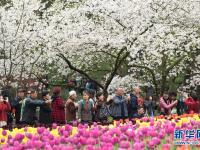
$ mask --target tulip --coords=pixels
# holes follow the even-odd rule
[[[3,130],[2,133],[3,136],[6,136],[7,135],[7,131],[5,130]]]
[[[154,141],[149,141],[147,147],[150,149],[154,149],[155,144]]]
[[[169,134],[173,134],[174,132],[174,127],[172,126],[168,126],[168,128],[166,128],[166,132],[169,136]]]
[[[86,143],[89,145],[95,145],[96,143],[95,139],[91,138],[88,138]]]
[[[119,143],[119,141],[118,137],[113,137],[112,140],[112,144],[114,145],[118,143]]]
[[[133,146],[134,150],[140,150],[141,148],[141,147],[140,143],[136,142],[135,142]]]
[[[131,139],[135,136],[135,132],[130,128],[124,133]]]
[[[53,129],[56,129],[57,128],[57,124],[55,123],[53,123],[52,126]]]
[[[4,143],[5,141],[5,139],[3,137],[1,140],[1,143]]]
[[[170,150],[170,144],[165,144],[163,145],[162,146],[162,150]]]
[[[45,128],[41,127],[39,128],[37,128],[37,130],[38,134],[42,134],[44,132]]]
[[[89,150],[94,150],[94,149],[93,145],[87,145],[86,149]]]
[[[127,141],[121,141],[119,145],[120,145],[120,148],[128,149],[130,147],[130,143]]]

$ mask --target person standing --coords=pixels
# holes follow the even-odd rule
[[[160,98],[160,105],[161,111],[161,115],[170,115],[171,113],[171,111],[173,108],[174,107],[177,105],[178,101],[177,100],[173,101],[172,102],[169,98],[169,96],[168,92],[164,92],[163,96]]]
[[[32,90],[31,88],[31,93],[30,98],[27,98],[23,101],[24,105],[22,105],[21,113],[22,115],[22,120],[21,118],[22,123],[26,125],[26,124],[29,125],[34,125],[37,119],[36,114],[36,107],[46,105],[46,103],[50,103],[52,101],[45,101],[37,100],[37,96],[38,96],[37,90],[33,88]]]
[[[70,91],[69,93],[69,97],[66,102],[65,107],[65,119],[68,123],[69,122],[76,120],[76,111],[78,108],[78,107],[75,102],[77,98],[77,94],[76,91]]]
[[[92,120],[94,105],[93,101],[90,98],[90,93],[86,90],[84,91],[83,92],[83,99],[78,102],[78,116],[79,122],[84,123],[91,123],[92,121]]]
[[[53,100],[52,103],[51,108],[52,106],[52,112],[51,114],[52,118],[52,122],[55,123],[61,124],[65,124],[65,106],[64,101],[60,95],[61,93],[61,87],[56,86],[55,88],[54,86],[52,100]]]
[[[15,121],[16,124],[20,124],[21,113],[22,101],[24,100],[25,92],[21,87],[20,89],[18,89],[16,98],[12,101],[11,105],[12,107],[13,110],[14,108],[15,119],[16,123]]]
[[[110,112],[107,104],[110,102],[107,103],[105,100],[105,98],[102,92],[98,92],[96,95],[96,100],[97,100],[95,104],[95,113],[96,111],[95,116],[95,120],[96,122],[100,122],[104,123],[105,121],[105,124],[108,120],[109,115],[110,117]]]
[[[184,101],[186,106],[187,106],[187,113],[198,113],[199,111],[199,105],[198,98],[195,93],[191,93],[189,97]]]
[[[180,91],[178,99],[177,108],[177,114],[180,115],[184,114],[186,111],[186,106],[184,102],[184,101],[186,98],[187,97],[183,91]]]
[[[11,107],[8,101],[8,99],[5,100],[1,94],[0,97],[0,127],[3,127],[7,125],[7,112],[11,111]]]
[[[126,119],[128,116],[127,101],[124,95],[124,89],[120,87],[121,88],[117,88],[115,92],[115,96],[113,97],[113,101],[111,109],[112,109],[111,112],[113,118],[118,120],[119,119]]]
[[[141,96],[140,95],[141,90],[140,87],[136,87],[132,90],[134,91],[130,94],[128,105],[128,110],[129,118],[142,118],[140,117],[144,116],[144,102]]]
[[[144,102],[145,114],[147,114],[147,116],[149,116],[153,117],[154,116],[154,112],[155,104],[154,106],[152,96],[148,96],[148,98],[147,96]]]
[[[177,114],[178,113],[177,108],[178,102],[177,97],[177,93],[175,92],[170,92],[169,94],[169,98],[172,103],[176,101],[177,101],[177,105],[172,108],[171,110],[171,114]]]
[[[28,97],[29,98],[31,94],[30,88],[28,91],[27,89],[27,93],[26,97]]]
[[[42,124],[46,125],[51,124],[51,105],[50,103],[46,103],[45,105],[40,106],[39,117],[39,123]],[[49,93],[49,91],[43,91],[42,94],[42,101],[46,102],[47,101],[51,100]]]

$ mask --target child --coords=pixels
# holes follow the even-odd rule
[[[8,99],[4,100],[2,95],[0,95],[0,127],[3,127],[7,125],[7,112],[11,111],[11,107],[8,101]]]
[[[83,91],[83,99],[79,101],[78,106],[78,118],[81,123],[91,123],[92,121],[92,116],[94,104],[92,100],[90,98],[90,93],[87,91]]]

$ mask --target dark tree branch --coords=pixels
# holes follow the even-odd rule
[[[123,47],[118,54],[117,58],[115,62],[114,68],[105,84],[104,89],[106,89],[107,91],[107,89],[110,84],[112,80],[116,74],[118,70],[121,65],[129,55],[130,53],[131,52],[126,52],[122,58],[120,60],[120,58],[125,50],[128,48],[124,47]]]
[[[64,60],[68,65],[70,69],[75,71],[83,75],[87,78],[91,80],[92,81],[101,88],[104,89],[103,85],[97,81],[93,79],[91,79],[93,78],[89,76],[91,75],[89,75],[84,71],[79,69],[72,65],[72,63],[63,55],[65,54],[60,53],[58,54],[57,55],[57,56]]]
[[[140,33],[139,32],[139,36],[144,34],[150,29],[148,28],[152,28],[154,24],[151,24],[151,25],[144,29],[145,30]],[[136,37],[132,40],[128,40],[130,39],[127,40],[130,42],[130,48],[138,38],[138,36]]]
[[[166,69],[166,74],[169,74],[169,72],[183,60],[186,56],[185,55],[183,56],[178,59],[173,63]]]

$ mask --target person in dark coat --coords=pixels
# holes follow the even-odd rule
[[[44,105],[40,106],[39,117],[39,123],[42,124],[46,125],[51,124],[51,107],[50,103],[46,103],[46,105]],[[47,102],[45,101],[51,100],[50,96],[48,91],[43,91],[42,94],[42,101]]]
[[[20,124],[21,112],[22,101],[23,101],[25,95],[25,91],[24,90],[20,88],[21,89],[18,89],[16,98],[13,100],[11,104],[12,108],[13,110],[14,108],[15,116],[16,124]]]
[[[145,99],[144,103],[145,113],[148,117],[149,116],[153,117],[154,116],[155,104],[154,105],[152,96],[147,96]]]
[[[96,95],[97,102],[96,100],[95,106],[94,108],[96,113],[95,114],[95,121],[98,122],[107,122],[109,115],[110,117],[110,112],[107,104],[108,104],[105,100],[105,98],[102,92],[98,92]]]
[[[54,87],[53,92],[52,101],[53,99],[52,103],[51,108],[52,106],[52,114],[51,112],[52,121],[53,123],[64,124],[65,124],[65,111],[64,107],[65,109],[64,101],[61,97],[60,95],[61,91],[61,88],[59,87]]]
[[[141,90],[140,87],[135,87],[133,90],[132,94],[131,92],[130,95],[128,105],[128,114],[129,118],[140,118],[144,116],[144,110],[143,106],[142,102],[143,104],[142,100],[140,100],[138,99],[141,97],[140,94]]]
[[[43,106],[47,104],[47,103],[51,103],[51,101],[49,100],[45,101],[39,100],[36,99],[38,94],[36,90],[35,89],[31,89],[31,93],[30,98],[27,98],[23,101],[22,106],[21,112],[22,114],[22,123],[26,125],[34,125],[37,119],[36,114],[36,107],[41,106]]]

